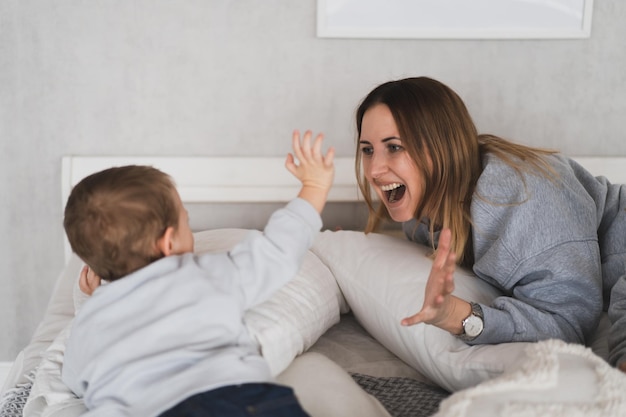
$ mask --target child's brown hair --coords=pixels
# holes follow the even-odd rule
[[[157,248],[156,243],[169,226],[177,227],[180,212],[175,197],[176,190],[173,180],[166,174],[153,167],[132,165],[107,169],[91,175],[80,181],[73,189],[66,204],[64,216],[64,228],[73,251],[103,280],[113,281],[147,265],[163,256]]]

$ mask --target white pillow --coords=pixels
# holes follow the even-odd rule
[[[307,352],[295,359],[289,367],[277,377],[277,382],[292,387],[302,407],[313,417],[347,417],[351,416],[366,417],[391,417],[379,401],[373,395],[369,394],[358,385],[345,370],[336,363],[324,355],[316,352]]]
[[[61,378],[64,351],[68,335],[71,328],[71,320],[42,355],[42,358],[37,368],[30,394],[23,410],[24,416],[33,417],[78,417],[86,411],[83,401],[77,398],[74,394],[63,382]]]
[[[74,306],[73,291],[82,263],[77,256],[73,255],[57,278],[49,302],[42,320],[36,329],[29,343],[17,356],[3,387],[2,391],[18,385],[30,382],[28,377],[37,367],[41,360],[42,355],[61,331],[66,327],[73,317],[75,312]]]
[[[403,239],[386,235],[347,231],[326,231],[319,234],[311,250],[328,266],[333,273],[354,315],[364,328],[388,349],[438,385],[450,391],[455,391],[472,386],[499,375],[514,364],[523,355],[528,343],[470,346],[449,333],[433,326],[421,324],[409,327],[400,326],[401,319],[416,313],[422,306],[425,285],[433,262],[427,256],[428,248]],[[464,299],[489,304],[499,293],[494,288],[467,271],[460,269],[455,274],[455,294]]]

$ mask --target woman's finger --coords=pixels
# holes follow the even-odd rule
[[[422,316],[422,312],[420,312],[416,314],[415,315],[404,318],[401,321],[401,325],[404,326],[411,326],[417,324],[422,323],[424,320]]]

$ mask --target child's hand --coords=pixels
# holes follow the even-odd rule
[[[323,140],[323,134],[319,134],[311,145],[312,131],[306,131],[302,139],[298,131],[294,131],[292,139],[295,157],[290,152],[287,156],[285,164],[286,168],[302,183],[302,188],[298,196],[308,201],[321,213],[326,202],[327,195],[332,185],[334,177],[334,148],[330,148],[324,156],[321,149]],[[300,165],[296,165],[295,158],[297,158]]]
[[[87,295],[91,296],[97,287],[99,287],[101,283],[101,278],[92,270],[88,266],[84,266],[80,273],[79,282],[79,287],[82,292]]]

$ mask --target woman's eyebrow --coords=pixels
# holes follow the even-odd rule
[[[395,136],[390,136],[392,137],[389,137],[382,139],[382,142],[387,142],[393,140],[401,140],[400,138]]]
[[[381,140],[382,143],[385,143],[390,141],[395,140],[401,141],[400,137],[392,136],[390,137],[388,137]],[[371,145],[371,142],[367,140],[359,140],[358,144],[359,143],[361,145]]]

